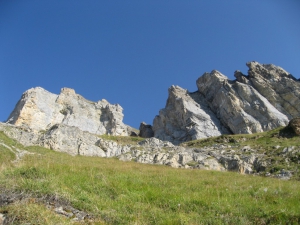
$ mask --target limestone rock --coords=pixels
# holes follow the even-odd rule
[[[207,103],[200,93],[191,93],[177,86],[171,86],[169,89],[169,96],[165,108],[160,110],[159,115],[155,117],[153,124],[154,137],[163,140],[169,141],[176,144],[180,142],[221,135],[223,133],[230,133],[220,122],[213,112],[209,108]]]
[[[246,64],[249,68],[248,75],[244,75],[239,70],[234,73],[236,80],[232,81],[218,71],[214,70],[210,73],[205,73],[196,80],[198,91],[191,93],[177,86],[173,86],[169,88],[169,95],[165,109],[160,110],[159,115],[154,118],[153,125],[154,136],[162,140],[166,140],[176,144],[181,142],[186,141],[229,133],[253,133],[267,131],[280,126],[286,126],[291,118],[300,117],[300,81],[281,68],[270,64],[260,64],[256,62],[250,62]]]
[[[35,131],[47,130],[48,129],[55,124],[64,124],[77,127],[82,130],[97,134],[128,135],[127,126],[121,121],[123,120],[122,107],[117,104],[114,105],[110,104],[104,99],[97,102],[92,102],[85,99],[81,96],[75,93],[74,89],[62,88],[60,95],[53,94],[39,87],[28,90],[24,93],[6,122],[12,124],[19,126],[26,126]]]
[[[61,152],[65,152],[72,155],[98,156],[101,157],[109,157],[116,156],[129,151],[129,147],[119,145],[115,142],[104,140],[95,135],[85,131],[81,131],[79,128],[66,125],[62,124],[58,124],[50,128],[39,140],[39,145],[48,148]]]
[[[140,130],[139,135],[140,137],[149,138],[154,136],[154,133],[151,125],[149,125],[144,122],[143,121],[140,125],[139,130]]]
[[[47,129],[48,124],[52,124],[58,123],[62,121],[65,116],[59,112],[63,107],[55,104],[57,97],[58,96],[47,91],[40,87],[30,89],[24,93],[21,98],[18,102],[15,108],[8,118],[7,123],[13,124],[17,126],[21,126],[25,127],[26,126],[32,129],[38,131]]]
[[[167,141],[163,141],[153,137],[152,138],[148,138],[138,143],[138,144],[142,146],[153,147],[173,147],[175,146],[171,143]]]
[[[272,104],[276,108],[282,113],[286,115],[289,119],[297,117],[300,117],[300,82],[294,77],[286,71],[280,67],[276,66],[272,64],[262,64],[253,61],[246,64],[249,69],[247,78],[252,86]]]
[[[226,76],[215,70],[210,73],[206,73],[197,80],[198,91],[205,97],[210,107],[220,120],[225,125],[234,133],[252,133],[261,132],[273,129],[279,126],[285,126],[288,122],[287,116],[280,112],[264,97],[250,85],[234,81],[230,81]]]
[[[33,130],[26,128],[28,127],[25,128],[21,126],[19,127],[14,126],[14,125],[3,123],[0,122],[0,131],[2,131],[9,137],[14,139],[23,145],[26,146],[38,145],[38,141],[41,133],[37,133],[31,131]]]

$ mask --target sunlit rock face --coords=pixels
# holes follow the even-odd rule
[[[55,124],[64,124],[76,127],[84,131],[87,131],[95,134],[128,135],[127,126],[122,122],[123,118],[122,107],[117,104],[114,105],[110,104],[104,99],[97,102],[92,102],[75,93],[74,89],[62,88],[59,95],[54,94],[47,91],[42,88],[38,87],[30,89],[23,94],[7,121],[9,123],[19,126],[27,127],[35,131],[47,130]]]
[[[281,68],[271,64],[260,64],[257,62],[249,62],[245,65],[249,66],[248,75],[244,75],[239,70],[234,73],[236,80],[230,80],[224,75],[218,71],[214,70],[210,73],[205,73],[196,80],[198,91],[191,93],[177,86],[173,86],[169,88],[169,96],[165,108],[160,110],[159,115],[154,118],[153,125],[154,137],[175,143],[229,133],[252,133],[261,132],[273,129],[277,127],[287,125],[289,120],[296,117],[300,117],[300,82],[290,74]]]

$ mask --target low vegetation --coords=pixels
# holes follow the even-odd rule
[[[295,135],[289,128],[285,127],[279,127],[279,128],[269,131],[261,133],[249,134],[222,135],[217,137],[208,138],[186,142],[182,144],[183,146],[198,147],[212,146],[214,144],[218,143],[229,144],[233,147],[239,147],[247,145],[253,148],[253,149],[257,149],[269,151],[273,149],[277,146],[279,147],[278,149],[282,150],[283,148],[291,146],[300,146],[300,140],[299,136]]]
[[[115,136],[104,134],[105,135],[100,135],[99,137],[104,139],[117,142],[119,144],[123,145],[127,145],[132,144],[130,145],[135,145],[139,142],[145,140],[145,138],[132,136]]]
[[[188,147],[196,148],[200,148],[210,146],[217,144],[227,145],[228,149],[235,150],[239,155],[239,151],[245,146],[249,146],[255,153],[264,155],[266,161],[268,161],[270,166],[261,174],[263,175],[267,173],[275,173],[279,172],[283,169],[288,170],[293,172],[293,179],[300,180],[300,152],[295,153],[291,154],[287,152],[289,148],[300,149],[300,137],[294,134],[294,133],[290,128],[286,127],[279,127],[279,128],[266,132],[261,133],[249,134],[223,135],[218,137],[214,137],[205,139],[196,140],[184,143],[181,145]],[[247,153],[251,155],[251,151]],[[244,151],[242,154],[246,154]]]
[[[14,193],[25,197],[9,204],[0,204],[0,212],[10,219],[11,224],[153,224],[300,224],[300,181],[285,181],[277,179],[235,173],[198,170],[176,169],[165,166],[138,164],[134,162],[122,162],[114,158],[104,158],[73,156],[53,151],[40,147],[24,147],[10,139],[0,132],[0,161],[1,165],[0,184],[1,194]],[[48,199],[54,197],[77,209],[88,213],[91,218],[77,222],[72,218],[57,214],[46,206],[45,202],[37,199]],[[35,154],[28,154],[16,163],[11,162],[16,158],[13,152],[14,148],[25,150]],[[194,146],[202,145],[202,141],[186,143],[187,145]],[[271,151],[276,143],[268,143],[266,137],[264,146],[270,146]],[[244,136],[234,137],[241,140]],[[272,135],[270,131],[270,141],[272,142]],[[250,138],[247,144],[251,144]]]

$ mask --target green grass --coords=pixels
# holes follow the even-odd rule
[[[105,135],[100,135],[99,137],[104,139],[117,142],[119,144],[123,145],[127,145],[132,144],[130,145],[135,145],[139,142],[144,140],[146,139],[141,137],[125,136],[115,136],[109,135],[103,134]]]
[[[281,150],[285,147],[292,146],[300,146],[300,137],[292,134],[290,132],[287,128],[279,127],[279,128],[266,132],[261,133],[249,134],[222,135],[221,136],[203,139],[186,142],[181,145],[185,146],[194,147],[199,147],[210,146],[217,143],[222,143],[229,144],[233,146],[243,146],[247,145],[256,148],[267,150],[271,150],[275,146],[279,145]]]
[[[299,175],[300,167],[299,163],[300,161],[300,153],[291,154],[283,155],[282,152],[284,148],[292,146],[300,150],[300,137],[293,134],[293,132],[287,128],[280,127],[280,128],[275,129],[267,132],[250,134],[224,135],[210,138],[191,141],[183,143],[182,142],[182,146],[190,147],[195,148],[200,148],[208,146],[212,146],[215,144],[224,144],[230,146],[228,149],[236,150],[237,154],[248,154],[239,150],[244,146],[250,146],[256,153],[260,154],[264,154],[264,158],[270,162],[271,162],[264,173],[267,172],[275,173],[280,171],[282,169],[291,170],[294,174],[293,179],[300,180],[300,173]]]
[[[26,155],[17,165],[4,167],[0,175],[0,188],[18,193],[25,193],[33,198],[54,195],[70,203],[74,207],[94,215],[94,221],[90,224],[296,224],[300,223],[300,183],[295,181],[284,181],[276,179],[254,176],[242,175],[235,173],[198,170],[175,169],[165,166],[139,164],[132,162],[122,162],[116,159],[76,156],[72,156],[39,147],[22,148],[37,154],[31,155]],[[40,203],[26,201],[0,207],[0,211],[14,217],[17,224],[72,224],[71,220],[55,214]],[[1,165],[12,159],[11,154],[2,148],[0,153],[7,159],[1,161]],[[7,144],[21,146],[1,133],[0,139]]]

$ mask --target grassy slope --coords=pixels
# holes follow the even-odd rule
[[[296,181],[283,181],[276,179],[250,176],[227,172],[175,169],[164,166],[147,165],[130,162],[122,162],[115,159],[110,159],[78,156],[74,157],[39,147],[31,147],[25,148],[8,138],[0,131],[0,140],[6,144],[27,150],[36,154],[28,155],[17,164],[8,163],[15,158],[8,149],[0,145],[0,161],[1,165],[0,186],[1,190],[9,190],[26,193],[34,197],[49,195],[55,195],[70,202],[74,207],[92,214],[95,218],[93,224],[281,224],[298,224],[300,220],[300,183]],[[17,224],[23,223],[38,224],[72,224],[71,220],[55,214],[39,203],[33,200],[16,203],[12,205],[1,207],[0,212],[4,212],[14,217]]]

